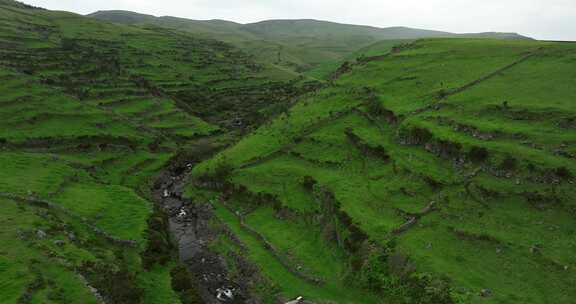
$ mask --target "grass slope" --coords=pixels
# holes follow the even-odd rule
[[[286,106],[301,84],[291,82],[292,74],[255,63],[248,55],[229,45],[178,31],[153,26],[137,27],[108,23],[74,14],[34,8],[15,1],[3,0],[0,4],[0,168],[0,303],[101,303],[101,296],[108,303],[181,303],[181,294],[183,303],[191,303],[195,290],[173,290],[172,278],[178,265],[172,254],[166,233],[155,224],[162,219],[149,198],[150,181],[181,150],[186,150],[202,137],[202,146],[210,146],[213,139],[227,141],[227,137],[213,137],[229,131],[240,133],[268,118],[270,114]]]
[[[574,147],[576,143],[575,64],[575,45],[566,43],[472,39],[426,39],[413,42],[353,63],[335,79],[332,86],[303,97],[289,112],[261,127],[235,145],[196,167],[194,176],[201,181],[225,181],[223,195],[214,204],[226,204],[244,216],[247,225],[264,236],[273,247],[301,270],[328,280],[313,291],[299,290],[306,298],[330,300],[320,293],[333,284],[345,284],[350,291],[361,290],[384,297],[381,303],[572,303],[576,279],[574,252],[574,188],[576,169]],[[281,269],[266,275],[282,288]],[[236,229],[234,219],[223,218],[225,223]],[[257,263],[266,264],[264,257],[253,256]],[[191,187],[190,196],[201,191]],[[283,290],[290,295],[290,285]]]
[[[396,46],[414,41],[410,39],[391,39],[389,40],[383,40],[360,49],[342,58],[325,62],[308,71],[304,72],[307,76],[318,79],[328,79],[344,64],[348,62],[354,62],[360,60],[363,58],[383,55],[391,51]]]

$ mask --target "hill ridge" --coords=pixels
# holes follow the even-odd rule
[[[126,10],[99,10],[95,12],[87,14],[84,16],[100,18],[102,17],[98,15],[103,15],[109,13],[127,13],[138,16],[160,18],[171,18],[195,22],[201,22],[220,21],[233,24],[236,24],[240,26],[246,26],[279,22],[288,22],[292,23],[303,22],[311,22],[329,24],[367,28],[378,30],[420,30],[455,35],[467,35],[492,34],[505,34],[518,35],[516,36],[527,38],[516,32],[492,31],[478,32],[461,33],[430,29],[426,29],[406,26],[378,26],[335,21],[312,18],[292,18],[270,19],[266,19],[259,21],[243,23],[229,20],[216,18],[217,19],[194,19],[186,17],[173,16],[169,15],[158,15],[147,14]]]
[[[243,24],[225,20],[197,20],[168,16],[158,17],[130,12],[125,13],[117,11],[100,11],[87,16],[107,21],[129,24],[156,25],[193,33],[204,37],[228,42],[246,51],[259,61],[268,64],[274,65],[291,71],[313,77],[321,74],[313,71],[317,69],[329,70],[331,66],[359,50],[379,41],[387,41],[391,43],[398,43],[402,40],[411,40],[423,38],[445,37],[464,38],[468,37],[506,39],[530,39],[517,33],[501,33],[491,32],[469,33],[452,33],[443,31],[413,28],[402,26],[380,27],[368,25],[359,25],[320,20],[311,18],[303,19],[273,19]]]

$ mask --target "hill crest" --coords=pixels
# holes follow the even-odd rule
[[[353,28],[357,30],[372,31],[407,31],[404,35],[411,36],[405,38],[413,38],[413,36],[422,36],[421,38],[429,37],[434,35],[443,36],[485,36],[489,37],[494,34],[495,38],[500,38],[503,34],[509,37],[524,39],[530,38],[517,33],[511,32],[495,32],[491,31],[474,33],[455,33],[444,31],[415,28],[404,26],[400,26],[380,27],[368,25],[362,25],[315,19],[306,18],[300,19],[271,19],[248,23],[243,23],[221,19],[211,19],[201,20],[172,16],[157,16],[122,10],[102,10],[86,15],[86,16],[108,21],[123,23],[132,23],[130,19],[126,20],[121,18],[137,18],[138,23],[148,21],[151,19],[169,19],[199,23],[217,23],[229,25],[236,25],[244,30],[253,31],[255,28],[263,26],[278,26],[287,25],[304,27],[309,26],[331,26]],[[380,35],[384,36],[389,33],[383,33]],[[382,38],[387,39],[387,37]]]

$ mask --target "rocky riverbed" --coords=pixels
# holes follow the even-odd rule
[[[230,303],[255,303],[248,300],[246,287],[240,282],[235,282],[229,279],[225,263],[223,259],[208,249],[207,242],[215,237],[214,232],[210,230],[209,222],[212,216],[211,205],[201,202],[194,202],[182,197],[188,176],[193,167],[193,163],[189,162],[182,165],[173,165],[156,180],[153,190],[153,196],[155,200],[162,208],[169,218],[169,228],[173,241],[177,245],[179,257],[181,261],[192,275],[193,282],[198,288],[201,296],[205,303],[209,304]]]

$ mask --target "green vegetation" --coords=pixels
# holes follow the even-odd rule
[[[227,44],[156,26],[136,27],[108,23],[70,13],[43,10],[12,1],[0,1],[0,222],[0,303],[101,303],[101,297],[108,303],[198,303],[197,291],[173,252],[164,227],[156,223],[165,215],[153,204],[150,190],[152,181],[180,151],[198,151],[227,142],[289,105],[288,101],[308,84],[294,80],[291,73],[256,63],[241,51]]]
[[[195,219],[194,233],[217,257],[205,261],[224,261],[226,268],[225,279],[237,284],[248,299],[271,304],[301,296],[316,303],[419,303],[423,304],[514,303],[571,303],[576,295],[576,231],[574,227],[576,168],[576,44],[532,41],[512,34],[459,35],[403,28],[382,29],[309,20],[277,20],[245,25],[220,20],[202,21],[141,15],[128,12],[99,12],[89,17],[40,9],[10,0],[0,0],[0,303],[201,303],[199,275],[180,262],[168,228],[167,213],[153,202],[165,185],[186,187],[186,201],[175,192],[162,200],[188,204],[178,213]],[[188,164],[195,164],[190,177],[186,178]],[[484,37],[513,39],[474,39]]]
[[[328,61],[304,73],[308,76],[319,79],[328,79],[332,76],[336,76],[340,68],[345,68],[354,63],[355,62],[361,61],[371,57],[384,55],[391,51],[393,47],[414,41],[410,39],[392,39],[388,40],[384,40],[371,44],[368,46],[360,49],[342,58],[335,60]]]
[[[223,202],[213,201],[217,209],[223,204],[242,213],[247,225],[265,237],[274,249],[304,272],[327,280],[311,292],[301,286],[298,292],[308,298],[330,300],[319,292],[342,283],[351,293],[360,289],[394,303],[570,303],[575,295],[572,287],[576,282],[574,251],[574,180],[576,168],[572,146],[576,144],[575,116],[575,46],[571,44],[526,41],[471,39],[425,39],[394,47],[382,46],[380,54],[366,50],[367,57],[351,63],[335,77],[331,86],[305,96],[285,114],[262,126],[233,146],[195,167],[194,176],[200,180],[225,179]],[[292,295],[292,286],[282,277],[285,267],[266,274],[287,294]],[[240,229],[235,218],[222,215],[221,220],[235,231]],[[266,265],[268,257],[249,256],[260,265]],[[262,246],[240,237],[250,249]],[[224,176],[215,174],[224,164],[229,168]]]

